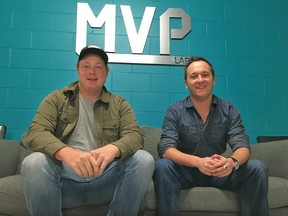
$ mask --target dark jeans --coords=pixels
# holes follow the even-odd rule
[[[198,186],[208,186],[231,191],[238,192],[241,194],[242,202],[242,216],[268,216],[269,212],[267,195],[268,191],[268,170],[265,164],[259,160],[251,159],[241,166],[238,170],[233,172],[228,176],[222,178],[204,175],[196,168],[187,167],[175,164],[175,163],[168,159],[161,159],[156,161],[156,165],[153,178],[158,206],[158,216],[175,216],[179,215],[179,197],[181,189],[192,188]]]

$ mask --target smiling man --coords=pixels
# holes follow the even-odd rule
[[[99,204],[109,204],[109,210],[107,215],[128,216],[138,215],[140,206],[152,177],[154,166],[154,159],[149,153],[143,150],[143,138],[131,107],[124,98],[114,95],[106,89],[104,85],[109,72],[108,61],[108,56],[100,47],[93,45],[82,48],[77,65],[78,81],[48,95],[42,102],[39,107],[27,134],[25,144],[36,152],[25,158],[22,165],[21,173],[23,177],[23,188],[28,210],[32,216],[55,216],[62,215],[62,208],[71,208],[84,205]]]
[[[209,186],[239,192],[242,198],[242,215],[249,216],[268,216],[268,201],[267,197],[268,185],[268,173],[266,165],[260,161],[249,159],[250,153],[250,148],[241,117],[237,109],[230,103],[212,94],[213,87],[215,84],[215,75],[213,66],[209,61],[202,57],[191,57],[185,68],[184,77],[185,86],[189,90],[190,94],[184,99],[177,102],[168,109],[165,116],[163,124],[163,132],[158,147],[158,152],[161,159],[156,162],[153,178],[155,186],[155,191],[158,204],[158,216],[175,216],[179,215],[179,197],[181,189],[199,186]],[[233,154],[229,157],[222,156],[226,149],[227,144],[231,147]]]

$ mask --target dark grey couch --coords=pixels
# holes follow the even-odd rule
[[[24,157],[31,152],[21,145],[20,141],[4,140],[0,140],[0,215],[26,216],[28,213],[22,191],[21,175],[19,175],[19,166]],[[288,216],[288,140],[283,140],[252,145],[252,158],[257,158],[265,162],[269,168],[269,196],[270,216]],[[180,205],[181,215],[206,216],[224,216],[241,215],[240,209],[241,205],[240,198],[238,194],[232,192],[206,187],[195,187],[197,188],[183,190],[181,193]],[[145,149],[151,153],[156,161],[158,158],[156,148],[160,136],[161,130],[157,128],[145,127],[140,127],[145,139]],[[63,209],[64,216],[71,216],[106,215],[108,205],[101,206],[85,206],[73,209]],[[153,187],[153,182],[151,181],[150,187],[143,202],[141,210],[141,215],[156,215],[156,202]]]

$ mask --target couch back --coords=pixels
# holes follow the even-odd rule
[[[278,140],[280,141],[275,141],[259,143],[251,145],[251,158],[253,158],[258,159],[262,161],[268,166],[269,170],[269,175],[272,176],[288,179],[288,159],[287,155],[288,151],[288,140]]]
[[[155,160],[159,159],[158,153],[157,150],[157,146],[160,139],[160,138],[162,131],[160,128],[155,128],[147,126],[144,126],[140,127],[141,132],[144,138],[144,150],[148,151],[153,157]]]
[[[19,141],[11,140],[0,139],[0,178],[3,177],[13,175],[16,173],[19,159],[20,149],[20,143]]]

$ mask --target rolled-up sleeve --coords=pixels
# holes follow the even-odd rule
[[[233,151],[233,152],[239,148],[244,147],[251,149],[250,148],[249,142],[249,138],[248,136],[245,132],[245,129],[243,124],[242,119],[238,110],[233,106],[231,106],[230,109],[231,120],[231,124],[228,133],[228,143]]]
[[[179,142],[179,134],[177,124],[177,120],[176,122],[177,116],[177,112],[172,110],[174,109],[171,106],[167,111],[165,115],[163,123],[162,130],[163,131],[158,145],[158,153],[160,158],[162,158],[164,153],[170,148],[177,148],[177,146]]]

